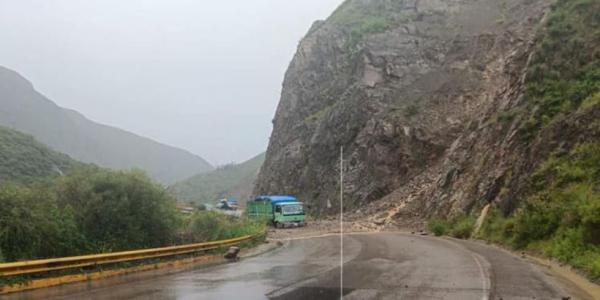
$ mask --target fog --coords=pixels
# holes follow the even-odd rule
[[[124,129],[195,153],[215,164],[243,161],[266,149],[285,71],[300,39],[315,20],[326,18],[343,0],[169,0],[157,1],[129,0],[125,1],[109,0],[80,1],[74,0],[0,0],[0,65],[13,69],[32,81],[36,89],[60,105],[77,110],[92,120]]]

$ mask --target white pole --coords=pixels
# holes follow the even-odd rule
[[[340,148],[340,299],[343,299],[343,145]]]

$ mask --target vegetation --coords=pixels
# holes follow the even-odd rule
[[[213,170],[212,166],[201,158],[186,151],[156,142],[152,140],[115,128],[93,122],[77,112],[60,107],[36,91],[28,81],[13,71],[0,66],[0,104],[2,108],[0,112],[0,125],[9,127],[33,135],[35,139],[53,149],[66,154],[79,161],[96,164],[103,167],[118,169],[129,169],[134,166],[144,169],[154,179],[163,183],[170,184],[201,172]]]
[[[235,197],[244,200],[250,196],[253,183],[265,158],[265,152],[241,164],[233,164],[224,166],[210,172],[197,175],[186,180],[175,184],[169,188],[170,192],[181,201],[188,202],[193,202],[197,204],[215,203],[219,199],[227,197]]]
[[[449,222],[439,219],[433,219],[428,222],[428,229],[436,236],[441,236],[445,235],[448,231],[448,227],[450,226]]]
[[[576,147],[567,155],[560,157],[553,157],[543,164],[532,176],[532,194],[512,216],[503,216],[499,210],[491,210],[479,231],[477,237],[494,242],[511,246],[515,249],[535,251],[569,264],[584,271],[593,279],[600,280],[600,143],[585,143]],[[459,238],[470,238],[475,221],[472,217],[463,216],[446,221],[435,219],[429,222],[429,230],[438,236],[447,234]]]
[[[532,58],[526,81],[526,97],[529,110],[533,112],[524,128],[523,134],[528,138],[534,137],[536,132],[553,121],[557,117],[578,109],[582,103],[596,94],[596,100],[600,89],[600,37],[600,2],[593,0],[573,0],[569,1],[556,1],[552,7],[544,34]]]
[[[497,211],[492,211],[479,232],[480,238],[522,249],[539,252],[583,270],[593,279],[600,280],[600,142],[591,139],[571,149],[570,153],[555,155],[544,162],[531,177],[531,193],[518,210],[508,217]],[[597,109],[600,104],[600,29],[600,2],[593,0],[555,1],[552,7],[545,31],[530,63],[526,80],[526,107],[517,108],[513,113],[517,115],[531,110],[531,115],[522,132],[528,139],[535,138],[546,126],[561,119],[577,110]],[[588,128],[599,127],[600,123],[596,121]],[[508,121],[512,119],[513,114],[507,114]]]
[[[590,139],[585,143],[580,144],[566,154],[555,155],[542,164],[530,178],[531,192],[519,209],[507,217],[497,209],[492,209],[479,231],[477,237],[523,250],[538,252],[583,270],[593,279],[600,280],[600,142]],[[518,115],[529,113],[530,117],[520,133],[528,140],[535,138],[549,125],[560,120],[576,111],[596,109],[600,106],[600,9],[600,2],[595,0],[562,0],[554,3],[541,39],[533,54],[528,70],[526,81],[525,105],[499,115],[496,121],[511,122]],[[460,225],[454,220],[446,222],[434,220],[429,225],[435,234],[446,234],[456,227],[467,227],[467,223]],[[600,122],[590,123],[588,129],[600,128]]]
[[[534,192],[513,216],[505,217],[497,211],[492,211],[479,232],[479,237],[487,240],[512,246],[516,249],[525,249],[539,252],[569,264],[584,271],[593,279],[600,280],[600,143],[587,143],[579,146],[563,157],[554,157],[544,163],[532,177],[532,188]]]
[[[428,222],[428,226],[429,230],[437,236],[448,235],[458,238],[470,238],[474,228],[475,222],[475,218],[470,216],[462,215],[447,220],[437,219],[433,219]]]
[[[82,164],[73,160],[66,155],[53,151],[44,145],[38,142],[32,137],[10,129],[0,126],[0,182],[5,181],[10,181],[20,184],[29,184],[46,180],[47,177],[58,176],[69,171]]]
[[[329,21],[348,32],[348,36],[345,47],[350,54],[356,54],[360,49],[360,44],[366,36],[373,34],[384,32],[393,27],[396,23],[405,22],[409,19],[400,13],[402,4],[400,1],[387,3],[382,1],[376,5],[372,4],[364,4],[350,0],[343,3],[330,17]]]
[[[184,220],[183,228],[185,234],[184,238],[186,242],[196,242],[229,239],[237,237],[259,234],[266,231],[266,222],[262,222],[252,219],[231,217],[221,213],[213,211],[199,211]]]
[[[212,212],[199,212],[191,217],[182,215],[177,212],[174,199],[160,186],[154,183],[141,171],[115,172],[94,167],[87,167],[75,171],[70,175],[54,179],[51,183],[39,184],[28,187],[6,184],[0,186],[0,261],[11,261],[86,254],[163,246],[184,242],[197,242],[260,233],[265,229],[263,225],[244,219],[236,220],[230,217]]]

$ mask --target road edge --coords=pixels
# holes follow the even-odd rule
[[[31,280],[31,281],[0,287],[0,296],[4,295],[30,291],[89,281],[95,281],[118,276],[123,276],[153,271],[164,271],[161,275],[171,274],[180,272],[192,267],[209,267],[223,264],[231,262],[223,258],[223,254],[212,254],[178,259],[126,268],[122,268],[109,270],[104,270],[87,273],[66,275]],[[245,259],[264,254],[281,246],[279,243],[267,242],[247,249],[249,253],[242,252],[241,258]]]
[[[483,245],[494,247],[512,254],[537,267],[547,275],[553,277],[564,289],[582,299],[589,299],[600,300],[600,285],[597,284],[591,281],[581,274],[575,269],[566,265],[559,264],[557,262],[545,257],[539,256],[529,252],[518,252],[504,245],[491,242],[479,239],[468,239],[468,241],[479,243]],[[581,293],[581,292],[586,293],[585,298]]]

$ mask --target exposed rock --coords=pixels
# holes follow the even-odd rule
[[[286,74],[266,159],[258,179],[255,193],[295,194],[310,205],[312,211],[326,214],[338,211],[337,202],[339,162],[339,147],[344,146],[345,174],[345,203],[350,207],[371,204],[361,211],[361,215],[372,215],[382,211],[391,212],[376,222],[384,224],[471,209],[496,199],[513,163],[515,145],[511,125],[489,125],[489,120],[500,111],[514,107],[522,97],[525,70],[539,24],[548,8],[549,0],[465,1],[454,0],[404,1],[376,0],[350,0],[343,4],[327,21],[318,23],[301,42]]]

